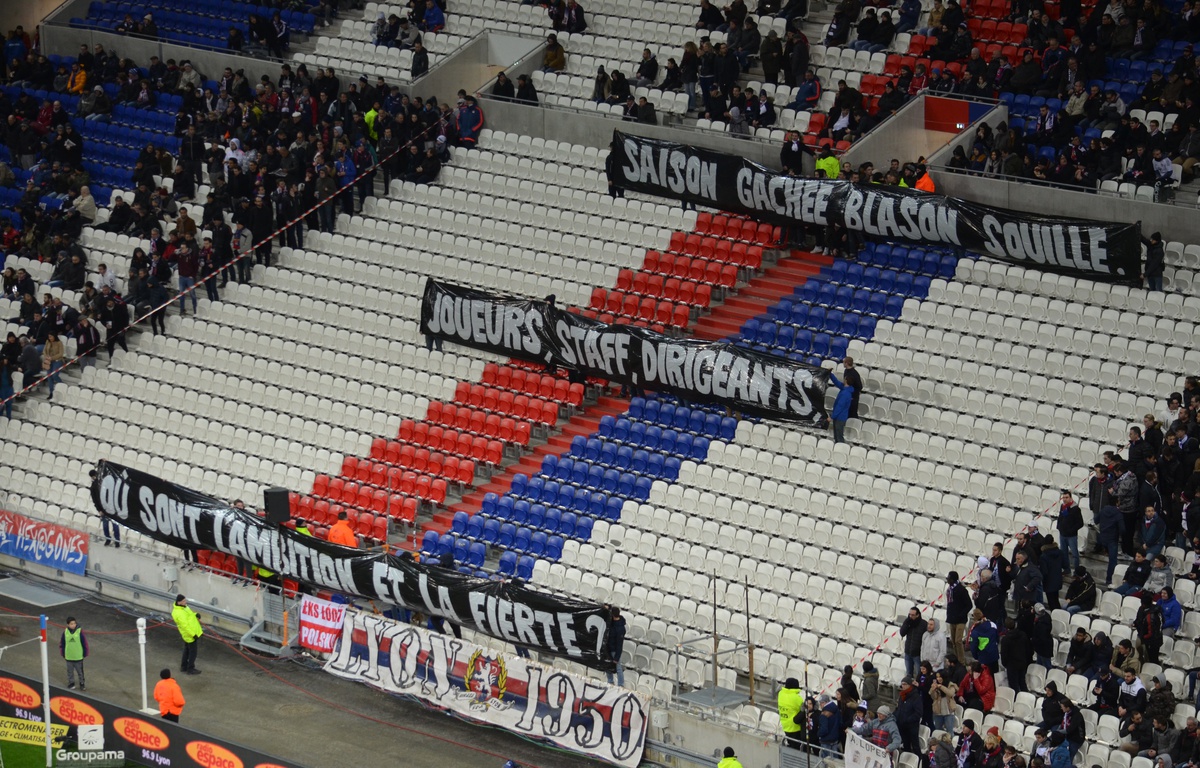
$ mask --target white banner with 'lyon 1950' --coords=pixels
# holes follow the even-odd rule
[[[465,717],[630,768],[638,766],[643,751],[649,714],[648,701],[640,694],[593,679],[584,678],[411,625],[368,614],[348,612],[337,647],[324,668],[330,673],[393,693],[411,695]]]
[[[331,653],[341,635],[346,609],[345,605],[305,595],[301,603],[300,634],[300,645],[304,648],[323,653]]]

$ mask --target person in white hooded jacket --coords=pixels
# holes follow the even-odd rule
[[[939,669],[944,665],[947,652],[947,636],[941,627],[940,622],[936,619],[929,619],[926,633],[922,636],[920,660],[929,663],[933,669]]]

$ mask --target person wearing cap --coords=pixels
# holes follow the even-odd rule
[[[804,697],[797,679],[789,676],[777,696],[777,707],[784,739],[784,744],[793,748],[800,749],[804,747],[804,727],[802,721],[798,721],[798,717],[803,717]]]
[[[978,768],[982,763],[982,758],[984,751],[984,740],[975,732],[976,725],[973,719],[965,719],[960,730],[958,743],[955,748],[957,765],[961,768]]]
[[[865,699],[859,701],[852,714],[848,728],[849,731],[861,738],[869,740],[871,733],[872,726],[869,714],[869,705]]]
[[[869,740],[875,745],[883,749],[896,759],[903,746],[902,738],[890,706],[884,705],[878,708],[876,720],[874,721]]]
[[[203,631],[198,614],[188,605],[186,596],[178,593],[172,611],[172,618],[180,633],[184,644],[181,667],[181,672],[188,674],[199,674],[200,670],[195,667],[199,640],[203,635]]]
[[[732,746],[727,746],[723,748],[722,759],[717,763],[717,768],[743,768],[742,763],[737,759],[735,751]]]
[[[842,730],[841,713],[837,703],[827,694],[821,693],[818,698],[818,704],[820,711],[817,722],[817,740],[820,745],[822,757],[835,757],[840,751],[839,746]]]
[[[1147,240],[1144,236],[1141,239],[1146,248],[1145,262],[1142,271],[1142,276],[1147,290],[1159,292],[1163,292],[1163,276],[1165,269],[1165,252],[1161,233],[1156,231]]]
[[[1088,708],[1101,715],[1110,714],[1115,715],[1119,705],[1121,678],[1113,673],[1109,666],[1102,666],[1098,671],[1091,691],[1095,698],[1094,703]]]

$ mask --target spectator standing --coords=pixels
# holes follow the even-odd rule
[[[1014,620],[1010,619],[1006,622],[1007,631],[1000,641],[1000,654],[1001,662],[1007,674],[1008,684],[1015,692],[1019,693],[1026,690],[1026,673],[1033,657],[1032,648],[1028,634],[1018,626]]]
[[[925,634],[921,636],[921,643],[920,660],[929,663],[932,669],[938,668],[944,663],[947,652],[947,636],[941,628],[941,624],[937,619],[931,618],[927,623]]]
[[[901,747],[904,752],[920,755],[921,751],[919,739],[919,733],[923,712],[923,694],[916,686],[912,677],[907,676],[902,679],[898,693],[898,701],[895,713],[896,724],[901,738]]]
[[[972,656],[977,661],[987,666],[994,674],[999,669],[999,631],[997,625],[985,617],[982,609],[976,608],[973,614],[974,623],[969,634],[970,645],[969,649]]]
[[[919,608],[915,606],[909,609],[907,616],[901,621],[899,633],[904,640],[904,659],[907,676],[914,677],[921,660],[922,640],[927,627],[927,622],[922,619]]]
[[[198,649],[198,641],[203,635],[203,631],[198,614],[188,606],[186,595],[178,594],[175,600],[172,612],[172,618],[182,638],[183,644],[183,650],[181,666],[181,672],[187,674],[200,674],[200,670],[195,667]],[[168,679],[170,670],[164,670]]]
[[[1060,496],[1060,507],[1056,524],[1062,556],[1062,571],[1064,575],[1068,573],[1068,568],[1077,569],[1080,563],[1079,559],[1078,536],[1084,525],[1082,513],[1071,492],[1064,489]]]
[[[187,241],[184,241],[175,252],[175,258],[180,294],[180,314],[187,316],[186,301],[190,295],[192,306],[193,314],[197,313],[198,301],[195,290],[196,282],[200,268],[200,255],[191,248]]]
[[[610,618],[605,648],[607,656],[615,665],[615,676],[616,684],[620,687],[624,687],[623,646],[626,634],[626,621],[619,609],[613,605],[610,609]],[[614,681],[614,673],[610,671],[607,675],[607,682],[611,685]]]
[[[958,658],[965,658],[963,639],[969,615],[973,606],[970,594],[965,586],[960,580],[957,571],[950,571],[947,576],[946,605],[946,623],[949,629],[949,641],[950,647]]]
[[[68,689],[75,689],[77,677],[80,691],[86,691],[84,672],[84,660],[89,654],[88,642],[84,632],[74,617],[68,617],[66,627],[60,637],[60,653],[66,662]]]
[[[1063,578],[1065,570],[1065,556],[1052,537],[1047,537],[1042,545],[1038,567],[1041,573],[1042,582],[1046,605],[1052,610],[1060,608],[1059,596],[1063,583]]]

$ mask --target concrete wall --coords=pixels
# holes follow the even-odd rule
[[[533,55],[544,43],[540,38],[498,33],[483,33],[475,37],[454,55],[440,64],[411,85],[401,87],[402,92],[425,97],[436,96],[438,100],[454,102],[454,96],[459,89],[464,89],[470,94],[488,89],[497,72],[508,69],[521,61],[538,59]],[[515,82],[517,72],[509,71]]]
[[[47,17],[53,14],[62,6],[70,4],[59,0],[11,0],[2,5],[5,18],[1,29],[5,34],[20,25],[32,39],[40,23]],[[87,8],[87,2],[83,2],[83,9]]]
[[[240,636],[263,616],[261,591],[251,588],[233,587],[229,579],[202,570],[184,571],[175,558],[130,546],[128,538],[120,550],[103,547],[99,538],[93,535],[89,544],[88,574],[79,576],[24,561],[7,555],[0,556],[0,566],[58,583],[69,590],[83,591],[159,613],[169,613],[175,594],[184,593],[204,612],[206,625],[218,628],[226,634]]]
[[[931,155],[927,155],[930,166],[944,166],[948,165],[955,147],[961,146],[968,155],[973,144],[975,132],[979,125],[985,123],[994,128],[1000,122],[1007,122],[1008,116],[1008,106],[1001,102],[981,118],[973,123],[969,124],[964,130]]]
[[[651,138],[674,141],[736,155],[772,168],[779,168],[779,144],[738,139],[725,135],[700,131],[683,131],[670,127],[646,125],[623,121],[593,113],[547,108],[497,101],[485,96],[481,101],[489,128],[558,141],[566,141],[587,146],[606,147],[610,144],[614,130]]]
[[[854,144],[843,156],[843,160],[849,162],[855,167],[865,162],[872,162],[877,170],[885,169],[892,158],[899,159],[901,163],[914,162],[921,156],[929,158],[955,138],[956,134],[925,130],[925,100],[923,95],[910,101],[894,115]]]
[[[264,74],[276,80],[280,71],[280,62],[232,54],[227,51],[198,49],[171,43],[124,36],[104,31],[72,28],[64,24],[48,23],[41,27],[43,47],[47,53],[75,57],[81,44],[93,45],[99,43],[109,50],[132,59],[140,65],[147,65],[152,55],[161,59],[190,60],[205,79],[217,79],[225,67],[244,70],[250,82],[255,83]]]

